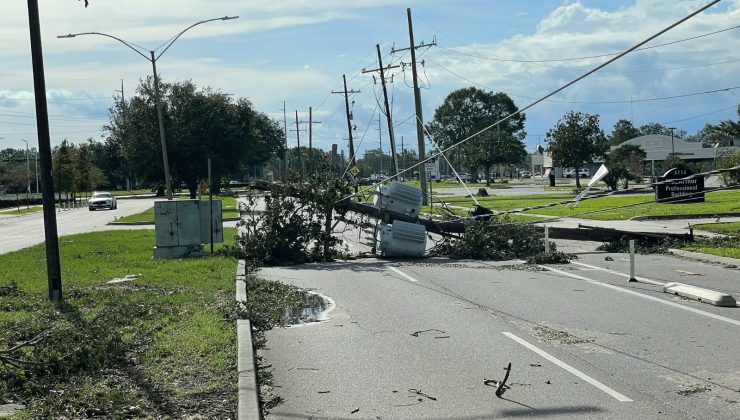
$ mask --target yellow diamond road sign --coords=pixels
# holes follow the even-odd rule
[[[357,176],[358,175],[360,171],[358,167],[356,165],[351,168],[351,172],[353,176]]]

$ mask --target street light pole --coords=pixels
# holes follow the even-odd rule
[[[161,144],[164,167],[166,191],[168,200],[172,200],[172,194],[171,183],[166,140],[162,109],[161,100],[161,96],[159,84],[159,80],[156,69],[156,60],[154,51],[150,51],[153,71],[153,77],[156,103]]]
[[[155,55],[155,51],[151,50],[149,56],[143,53],[141,49],[122,39],[105,33],[97,32],[90,32],[62,35],[57,36],[57,38],[73,38],[82,35],[98,35],[108,37],[122,43],[147,60],[151,62],[153,71],[153,78],[160,136],[165,177],[165,182],[168,200],[172,200],[172,192],[165,131],[161,101],[161,94],[159,84],[159,80],[156,69],[156,62],[172,45],[181,36],[190,29],[201,24],[219,20],[223,21],[236,19],[240,16],[224,16],[224,17],[205,20],[200,21],[193,24],[183,30],[170,41],[164,45],[164,49],[159,55]]]
[[[30,153],[29,144],[27,140],[22,139],[20,140],[26,143],[27,154],[26,152],[27,168],[27,209],[29,205],[30,185]]]

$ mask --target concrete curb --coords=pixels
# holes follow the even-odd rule
[[[740,259],[737,259],[729,257],[716,256],[708,254],[701,253],[682,250],[676,249],[668,249],[673,254],[682,257],[705,262],[711,263],[715,263],[720,264],[731,267],[740,267]]]
[[[259,386],[257,380],[257,375],[251,329],[251,325],[249,320],[239,319],[236,324],[237,330],[238,360],[237,358],[238,380],[238,420],[262,419],[259,401]],[[246,290],[245,262],[241,259],[238,264],[236,276],[236,302],[246,302],[247,295]]]

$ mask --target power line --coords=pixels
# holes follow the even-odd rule
[[[513,117],[520,114],[584,79],[633,51],[637,49],[704,11],[719,2],[721,0],[714,0],[709,3],[636,44],[618,55],[597,66],[578,77],[564,84],[547,94],[499,120],[440,151],[424,158],[420,158],[418,162],[410,167],[388,178],[385,182],[389,181],[396,178],[401,174],[420,166],[425,163],[452,149],[477,137]],[[361,192],[376,188],[380,184],[376,183],[365,189]],[[420,156],[423,149],[423,140],[420,140]],[[421,125],[420,115],[417,114],[417,124]],[[350,198],[356,196],[358,192],[345,198]],[[425,181],[425,177],[421,178]]]
[[[545,102],[575,104],[621,104],[641,102],[647,102],[674,99],[723,92],[740,89],[740,86],[735,86],[733,87],[723,88],[706,91],[683,94],[670,96],[616,101],[570,101],[551,99],[544,100]],[[443,70],[467,82],[491,90],[496,90],[496,89],[475,81],[469,79],[451,70],[428,58],[427,60],[438,66]],[[532,100],[536,98],[527,96],[514,94],[508,94],[511,96]]]
[[[501,62],[526,63],[536,64],[541,63],[545,63],[569,61],[574,61],[615,56],[621,54],[617,52],[586,56],[552,59],[530,60],[493,57],[477,54],[466,53],[458,50],[439,46],[444,50],[471,57]],[[635,52],[647,50],[675,44],[697,39],[740,28],[740,25],[731,27],[696,36],[659,44],[639,48],[634,50]],[[450,38],[464,44],[464,43],[451,37]]]

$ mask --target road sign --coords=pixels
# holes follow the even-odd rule
[[[352,167],[351,170],[352,175],[356,177],[359,173],[360,171],[359,169],[356,165]]]

